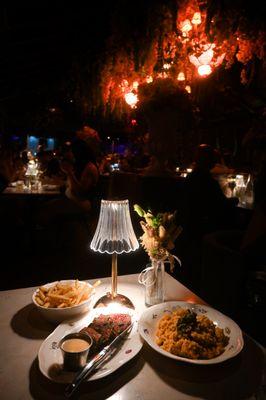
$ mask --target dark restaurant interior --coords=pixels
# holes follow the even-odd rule
[[[62,279],[90,280],[110,276],[110,254],[97,254],[90,247],[99,216],[101,200],[128,200],[133,228],[138,239],[143,233],[139,218],[134,209],[135,204],[152,213],[173,213],[180,230],[172,251],[182,262],[167,272],[211,305],[236,321],[245,331],[265,346],[266,331],[261,322],[265,319],[266,303],[266,148],[265,16],[262,2],[239,0],[166,0],[104,1],[95,2],[23,2],[16,5],[6,2],[0,4],[1,37],[4,44],[0,56],[0,157],[1,291],[36,286]],[[150,260],[142,247],[137,252],[119,255],[119,275],[140,273]]]

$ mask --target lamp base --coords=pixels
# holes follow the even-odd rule
[[[107,293],[107,294],[103,296],[95,303],[94,308],[105,307],[106,307],[113,302],[120,304],[120,305],[128,308],[135,309],[134,305],[133,304],[129,298],[121,294],[117,294],[114,298],[111,294],[112,293]]]

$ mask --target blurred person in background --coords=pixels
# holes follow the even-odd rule
[[[18,154],[10,149],[1,149],[0,156],[0,193],[12,182],[23,179],[25,174],[25,168],[21,158],[20,158]]]
[[[59,218],[63,218],[67,216],[87,215],[92,210],[92,202],[96,196],[97,186],[99,175],[94,153],[85,141],[76,138],[65,150],[62,160],[60,162],[60,168],[66,178],[66,184],[63,196],[60,198],[49,201],[40,209],[37,218],[37,223],[41,225],[46,225],[57,220]]]
[[[66,176],[62,170],[60,166],[60,161],[57,157],[53,157],[48,163],[46,169],[42,175],[42,183],[53,184],[60,185],[60,186],[65,184]]]
[[[79,207],[85,211],[90,211],[91,207],[91,200],[93,199],[99,178],[99,173],[95,155],[93,151],[87,143],[80,139],[76,139],[73,143],[71,148],[72,152],[72,160],[65,159],[61,161],[60,167],[67,177],[67,186],[65,194],[67,198],[75,203]]]
[[[217,150],[215,149],[216,160],[215,164],[211,170],[211,173],[215,175],[218,174],[232,174],[236,171],[234,169],[227,166],[225,160],[224,156]]]
[[[14,165],[13,158],[10,152],[7,152],[2,149],[1,153],[0,154],[0,192],[1,192],[14,180],[16,173],[15,167]]]
[[[217,180],[213,177],[211,172],[219,158],[219,153],[208,144],[202,144],[197,148],[193,171],[187,177],[185,183],[185,202],[187,210],[187,221],[192,232],[196,232],[200,235],[217,230],[233,226],[235,222],[235,207],[238,203],[238,199],[233,197],[228,199],[224,194]]]
[[[61,276],[68,277],[73,276],[73,263],[79,263],[79,265],[87,265],[87,247],[90,235],[94,232],[97,222],[95,216],[97,211],[98,217],[98,208],[95,206],[99,203],[98,198],[98,183],[99,175],[94,153],[88,144],[84,141],[76,137],[64,150],[60,162],[60,168],[66,179],[66,184],[62,190],[61,195],[40,205],[34,217],[34,222],[36,237],[41,237],[38,242],[41,247],[41,251],[45,252],[47,259],[51,258],[53,264],[55,255],[59,269],[62,265]]]

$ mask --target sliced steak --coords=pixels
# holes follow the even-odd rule
[[[107,315],[101,314],[95,318],[89,326],[82,329],[81,332],[84,332],[91,336],[93,340],[93,345],[91,351],[93,353],[101,349],[108,344],[131,324],[131,317],[127,314],[111,314]]]

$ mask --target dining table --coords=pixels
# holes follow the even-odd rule
[[[3,196],[6,197],[12,198],[13,197],[26,198],[30,197],[37,198],[44,197],[49,198],[56,197],[60,195],[61,195],[60,187],[57,185],[42,185],[34,189],[29,188],[25,186],[23,187],[9,186],[4,189],[2,193]]]
[[[133,358],[109,375],[97,380],[83,382],[74,394],[72,399],[81,399],[144,400],[181,400],[196,399],[235,400],[239,399],[260,400],[265,399],[265,348],[254,339],[243,332],[244,344],[242,351],[236,356],[218,364],[202,365],[188,363],[167,357],[156,351],[144,341],[140,351]],[[0,364],[0,399],[5,400],[38,400],[65,399],[64,390],[66,385],[52,381],[42,374],[39,368],[38,357],[38,352],[43,342],[54,330],[57,326],[45,320],[39,311],[32,302],[32,296],[36,288],[31,287],[0,291],[1,319]],[[118,276],[118,292],[126,295],[133,301],[137,314],[141,315],[147,308],[144,301],[144,287],[138,283],[138,274]],[[165,301],[184,301],[188,303],[206,304],[203,300],[166,272],[165,277]],[[110,278],[102,278],[95,294],[95,302],[110,289]],[[36,275],[39,268],[36,264]],[[95,279],[88,282],[94,283]]]

